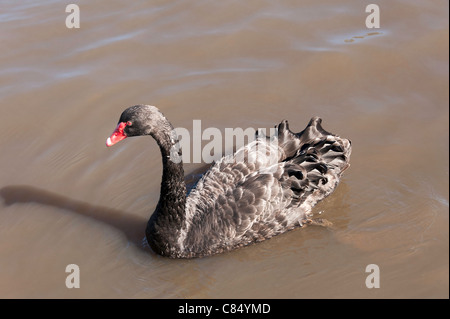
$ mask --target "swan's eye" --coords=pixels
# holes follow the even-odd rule
[[[126,125],[127,123],[127,126],[132,126],[132,122],[131,121],[127,121]]]

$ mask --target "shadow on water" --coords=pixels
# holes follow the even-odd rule
[[[51,206],[62,209],[66,209],[112,226],[123,232],[131,243],[142,249],[151,250],[143,246],[142,241],[144,237],[144,231],[146,226],[147,220],[143,218],[129,214],[123,211],[102,206],[97,206],[81,201],[72,199],[62,195],[27,185],[11,185],[0,188],[0,195],[3,199],[5,205],[9,206],[18,203],[36,203]]]
[[[145,229],[148,219],[136,216],[123,211],[107,207],[94,205],[52,192],[28,185],[9,185],[0,189],[0,197],[2,197],[5,205],[8,206],[18,203],[37,203],[71,211],[114,227],[124,233],[130,242],[141,249],[147,251],[151,251],[144,239]],[[201,168],[186,176],[186,185],[189,192],[192,189],[205,171],[207,167],[201,167]]]

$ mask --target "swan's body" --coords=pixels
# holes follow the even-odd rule
[[[175,258],[201,257],[230,250],[267,239],[302,225],[308,218],[312,207],[319,201],[330,194],[338,184],[342,173],[348,166],[351,150],[350,141],[329,133],[322,128],[320,118],[313,118],[301,133],[292,133],[286,120],[277,125],[278,137],[275,143],[266,137],[259,137],[233,154],[219,160],[210,168],[186,197],[183,166],[181,162],[172,161],[170,151],[177,142],[172,126],[164,116],[155,106],[137,105],[124,110],[115,132],[109,137],[106,145],[110,146],[127,136],[150,135],[154,137],[160,147],[163,160],[163,173],[160,198],[157,206],[147,225],[146,237],[153,250],[162,255]]]

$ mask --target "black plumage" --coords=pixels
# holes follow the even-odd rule
[[[146,237],[153,250],[162,255],[175,258],[202,257],[230,250],[267,239],[301,225],[308,220],[311,209],[319,201],[330,194],[338,184],[343,171],[348,168],[351,151],[351,144],[349,140],[341,138],[324,130],[321,125],[322,120],[317,117],[312,118],[306,128],[298,133],[292,132],[286,119],[276,126],[277,132],[276,136],[257,135],[256,140],[216,162],[203,176],[187,196],[182,163],[175,163],[170,160],[170,150],[178,141],[171,124],[156,107],[145,105],[137,105],[123,111],[119,123],[128,123],[123,130],[124,136],[151,135],[159,145],[163,160],[163,173],[159,203],[149,221],[146,232]]]

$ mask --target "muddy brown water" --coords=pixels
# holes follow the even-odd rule
[[[449,218],[448,25],[448,1],[376,1],[380,8],[380,29],[367,29],[365,3],[358,1],[248,1],[223,1],[78,2],[81,12],[80,29],[65,28],[65,5],[57,1],[2,1],[0,17],[0,109],[1,113],[0,160],[0,298],[449,298]],[[109,149],[104,144],[125,107],[141,103],[157,105],[175,126],[192,129],[194,119],[201,120],[202,128],[271,127],[286,118],[294,131],[301,131],[313,115],[322,116],[325,129],[353,140],[352,164],[334,193],[314,208],[314,214],[333,222],[334,228],[309,227],[295,230],[259,244],[208,258],[189,260],[171,260],[155,255],[143,242],[145,225],[158,199],[162,164],[157,146],[150,138],[130,138]],[[80,288],[68,289],[65,284],[68,264],[78,264],[80,271]],[[368,264],[377,264],[380,271],[380,288],[366,288]],[[185,163],[187,176],[206,165],[202,163]]]

